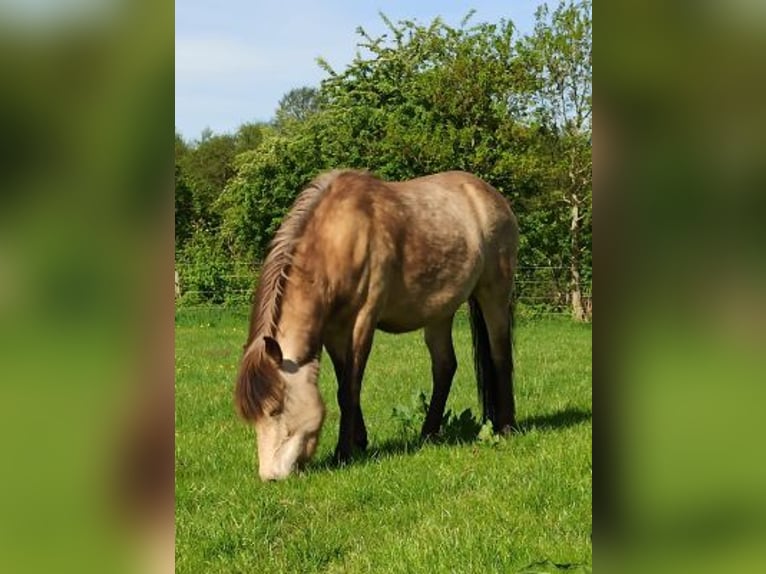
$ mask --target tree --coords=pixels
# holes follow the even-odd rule
[[[237,154],[247,151],[257,149],[262,143],[264,139],[271,129],[266,123],[243,123],[238,129],[235,135],[235,150]]]
[[[183,176],[181,165],[184,161],[184,157],[189,153],[189,147],[180,134],[176,132],[175,137],[175,239],[177,250],[190,236],[194,219],[193,202],[191,192]]]
[[[536,24],[533,34],[520,41],[518,48],[523,67],[528,75],[527,84],[533,88],[528,93],[526,112],[531,119],[545,128],[547,152],[551,160],[550,181],[553,191],[559,195],[568,212],[569,239],[567,248],[570,279],[570,301],[574,317],[581,320],[587,316],[582,295],[584,264],[589,261],[590,245],[590,231],[584,227],[590,223],[592,208],[591,116],[592,112],[592,21],[590,0],[583,0],[578,2],[561,2],[551,15],[547,5],[540,6],[536,13]]]
[[[329,142],[331,154],[346,160],[343,164],[370,168],[385,177],[401,179],[448,169],[466,169],[491,181],[499,188],[508,189],[511,182],[509,175],[496,169],[502,155],[508,151],[508,141],[499,141],[504,136],[522,132],[510,107],[510,95],[515,84],[513,25],[509,22],[468,26],[469,15],[457,29],[437,19],[426,26],[407,20],[395,24],[382,15],[390,33],[377,38],[370,37],[363,28],[357,29],[363,41],[360,45],[369,55],[359,55],[343,72],[337,73],[324,62],[320,62],[331,76],[321,86],[323,106],[333,118],[332,123],[336,144]]]
[[[279,130],[283,130],[288,129],[291,124],[297,122],[303,122],[318,110],[318,90],[312,87],[302,87],[293,89],[288,92],[280,99],[275,116],[275,124]]]
[[[520,261],[522,266],[568,268],[554,278],[562,284],[550,293],[558,300],[582,308],[582,289],[590,278],[590,47],[590,4],[562,5],[552,15],[545,9],[538,12],[538,24],[532,37],[516,39],[512,22],[468,25],[470,14],[456,29],[438,19],[425,26],[408,20],[394,24],[382,15],[390,32],[373,38],[360,28],[360,52],[347,68],[338,72],[320,59],[327,76],[318,89],[294,89],[283,97],[274,130],[262,129],[262,142],[254,149],[238,153],[232,161],[234,171],[214,204],[221,221],[219,233],[233,257],[259,260],[295,196],[318,172],[338,167],[363,168],[387,179],[404,179],[444,170],[465,169],[487,180],[511,199],[521,227]],[[309,112],[304,114],[306,97],[310,96]]]
[[[306,129],[290,138],[277,134],[267,137],[257,149],[240,154],[236,159],[236,174],[228,183],[217,204],[217,208],[222,215],[221,235],[235,258],[250,261],[262,261],[270,241],[298,192],[319,172],[328,167],[320,163],[318,147],[313,137],[317,137],[317,132]]]
[[[450,169],[468,169],[507,189],[511,183],[510,174],[497,172],[495,167],[508,146],[498,140],[498,134],[520,134],[525,130],[508,127],[516,122],[507,107],[512,86],[513,24],[506,22],[454,29],[437,20],[427,27],[409,21],[395,25],[386,19],[396,41],[370,37],[363,29],[358,30],[370,57],[358,56],[340,75],[323,63],[330,75],[315,96],[321,103],[314,112],[303,116],[287,114],[306,92],[291,91],[283,98],[280,117],[293,117],[289,130],[281,130],[279,136],[270,139],[255,153],[238,157],[237,176],[230,181],[221,203],[226,205],[223,229],[239,253],[246,253],[250,244],[258,246],[254,256],[259,257],[276,225],[296,194],[319,171],[332,167],[351,167],[369,169],[386,178],[402,179]]]
[[[237,152],[237,142],[235,137],[229,134],[217,135],[210,133],[204,133],[203,138],[178,159],[183,179],[190,190],[195,221],[200,224],[204,223],[212,227],[217,227],[219,220],[219,215],[214,207],[215,203],[227,182],[234,174],[234,158]]]

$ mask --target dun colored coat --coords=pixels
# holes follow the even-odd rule
[[[265,480],[285,478],[299,464],[314,455],[324,416],[324,404],[317,386],[319,360],[323,345],[331,358],[339,384],[340,432],[335,454],[338,460],[348,459],[355,448],[366,448],[367,434],[360,404],[362,378],[376,329],[398,334],[423,328],[432,363],[433,393],[422,432],[424,438],[438,433],[456,365],[451,333],[454,314],[462,303],[469,302],[478,389],[485,415],[498,432],[507,432],[516,425],[512,381],[513,369],[510,301],[517,258],[518,226],[508,203],[493,187],[469,173],[452,171],[401,182],[384,182],[364,172],[336,171],[319,176],[300,194],[271,244],[254,298],[249,332],[236,385],[235,402],[241,416],[256,426],[260,477]]]

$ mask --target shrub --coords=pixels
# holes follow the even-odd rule
[[[235,262],[220,235],[202,227],[195,229],[191,237],[177,254],[176,265],[179,277],[181,295],[179,302],[181,305],[207,303],[218,304],[224,303],[231,304],[247,303],[250,298],[250,292],[253,281],[253,273]]]

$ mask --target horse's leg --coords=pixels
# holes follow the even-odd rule
[[[476,295],[487,329],[491,355],[495,373],[493,384],[497,386],[492,391],[491,395],[495,398],[493,426],[494,430],[503,434],[507,434],[516,428],[515,408],[513,384],[512,334],[511,336],[512,321],[509,297],[511,289],[496,284],[491,288],[477,290]]]
[[[428,438],[437,435],[440,429],[446,403],[450,390],[453,378],[457,368],[457,361],[455,355],[452,338],[452,331],[453,315],[439,321],[426,326],[424,330],[425,341],[429,351],[432,363],[433,390],[428,412],[421,433],[422,438]]]
[[[338,399],[341,413],[339,438],[334,457],[340,462],[347,460],[351,457],[355,442],[363,438],[366,443],[366,431],[363,425],[360,403],[361,384],[366,364],[371,348],[375,326],[375,319],[372,306],[362,309],[357,316],[353,329],[350,344],[346,354],[342,380],[339,386]]]
[[[325,345],[332,362],[338,384],[338,396],[339,404],[341,404],[340,391],[343,387],[343,382],[345,378],[346,360],[346,353],[349,346],[347,338],[340,338],[336,340],[330,339]],[[354,427],[354,445],[362,450],[366,450],[368,442],[366,428],[362,414],[361,407],[357,405],[356,414],[356,419]]]

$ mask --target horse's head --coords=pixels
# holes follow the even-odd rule
[[[283,357],[281,348],[276,340],[270,337],[264,337],[246,350],[237,383],[236,398],[237,407],[243,418],[253,422],[256,431],[259,465],[259,474],[262,480],[274,480],[286,478],[298,464],[308,461],[314,455],[324,417],[324,404],[317,387],[318,361],[313,360],[301,365]]]

